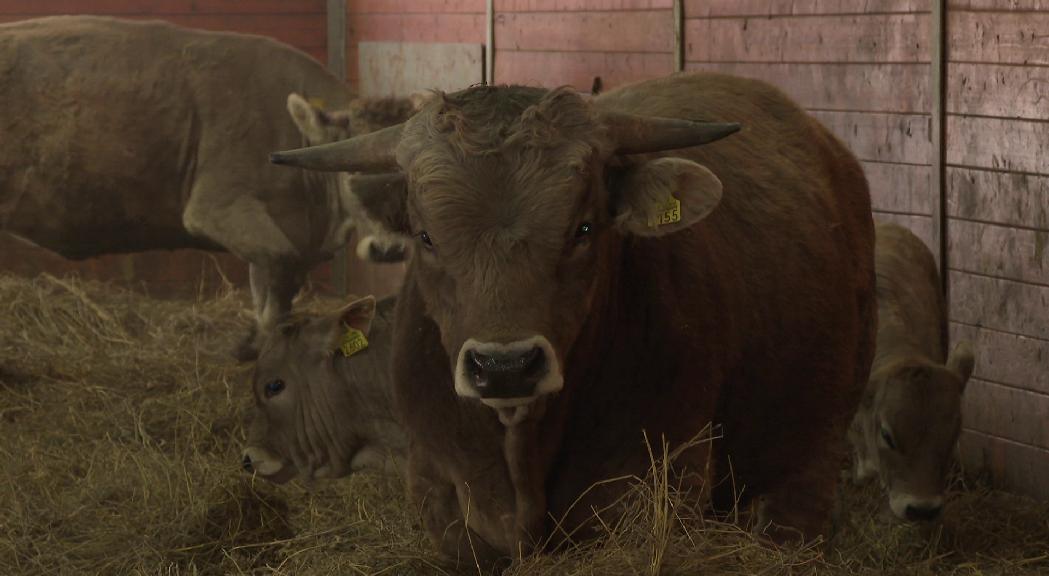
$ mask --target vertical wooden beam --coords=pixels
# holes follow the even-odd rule
[[[488,85],[494,85],[495,42],[495,17],[494,0],[486,0],[486,36],[484,60],[485,62],[484,83]]]
[[[674,38],[673,71],[678,72],[684,70],[685,55],[684,32],[684,15],[683,0],[674,0],[673,5],[673,22]]]
[[[946,36],[947,18],[947,0],[932,0],[931,27],[932,38],[930,43],[932,50],[930,63],[931,117],[932,158],[930,192],[933,196],[932,220],[934,245],[932,249],[939,269],[945,297],[949,291],[948,265],[947,258],[948,246],[946,198],[946,95],[947,52]]]
[[[326,11],[327,33],[327,65],[330,72],[339,79],[345,82],[346,78],[346,4],[347,0],[327,0]],[[332,265],[332,271],[334,286],[337,294],[343,296],[348,293],[347,263],[348,253],[346,247],[340,247],[335,253]]]

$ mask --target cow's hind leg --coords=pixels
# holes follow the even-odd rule
[[[305,277],[304,268],[295,264],[283,263],[263,264],[251,263],[249,268],[251,289],[256,321],[251,330],[235,351],[235,356],[242,361],[252,360],[257,357],[263,341],[291,311],[291,303],[304,283]]]
[[[187,231],[196,236],[212,240],[251,264],[251,287],[257,322],[251,334],[235,350],[234,355],[242,360],[255,359],[261,340],[290,309],[290,304],[302,283],[303,256],[266,210],[266,206],[247,191],[225,182],[202,178],[194,187],[189,201],[183,213],[183,223]]]

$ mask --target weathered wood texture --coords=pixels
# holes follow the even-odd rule
[[[862,159],[870,184],[875,218],[907,225],[928,243],[933,244],[933,193],[930,189],[932,147],[929,120],[932,97],[930,79],[930,0],[685,0],[685,31],[686,69],[709,70],[761,79],[775,84],[811,112]]]
[[[474,43],[483,44],[485,40],[485,0],[347,0],[347,17],[348,21],[347,80],[355,88],[360,80],[358,46],[360,42],[447,43]]]
[[[595,77],[600,75],[605,89],[628,83],[672,73],[674,66],[674,44],[672,3],[597,0],[562,2],[495,2],[495,82],[500,83],[519,83],[548,86],[570,85],[581,91],[589,90]]]
[[[303,50],[322,62],[326,60],[326,0],[96,0],[0,0],[0,23],[63,14],[94,14],[136,19],[161,19],[183,26],[220,31],[231,31],[269,36]],[[0,271],[29,275],[45,272],[57,275],[74,273],[84,277],[146,288],[156,295],[185,295],[220,286],[223,275],[236,285],[247,285],[247,265],[233,256],[195,251],[152,252],[129,255],[114,255],[73,262],[0,233]],[[331,281],[329,266],[316,269],[310,278],[314,285],[328,287]]]
[[[961,459],[969,470],[990,472],[995,483],[1003,487],[1022,493],[1045,497],[1046,491],[1045,479],[1049,477],[1049,451],[1028,445],[966,429],[962,434],[960,445]]]
[[[1049,14],[1045,0],[950,0],[948,13],[949,55],[947,82],[947,204],[950,271],[952,335],[976,341],[978,378],[967,393],[965,427],[974,432],[964,436],[962,455],[969,466],[986,468],[996,480],[1008,487],[1049,499],[1049,337],[1049,122]]]

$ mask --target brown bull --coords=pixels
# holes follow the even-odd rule
[[[975,359],[969,343],[962,342],[947,356],[945,304],[933,255],[920,239],[908,230],[893,224],[879,224],[876,228],[876,264],[878,315],[877,352],[872,365],[870,380],[849,433],[855,452],[855,479],[860,480],[877,477],[888,491],[890,507],[899,518],[910,520],[932,520],[938,516],[944,503],[943,491],[961,427],[961,401],[965,386],[974,368]]]
[[[250,276],[258,324],[265,332],[287,312],[310,267],[331,258],[354,228],[353,202],[339,176],[277,169],[265,160],[274,147],[326,143],[402,121],[415,112],[410,101],[353,102],[345,112],[326,114],[292,92],[303,93],[330,106],[345,107],[350,100],[344,85],[308,55],[268,38],[191,30],[160,22],[138,22],[87,16],[64,16],[0,24],[0,229],[71,259],[155,249],[225,249],[250,262]]]
[[[404,125],[321,148],[276,154],[273,161],[322,170],[402,170],[395,174],[356,177],[354,187],[371,217],[417,243],[398,302],[392,365],[397,406],[409,437],[408,482],[430,536],[443,550],[458,557],[516,555],[552,533],[554,517],[569,531],[623,494],[623,482],[586,490],[598,480],[646,471],[650,454],[642,436],[680,446],[713,421],[724,431],[711,460],[714,504],[724,510],[734,502],[733,485],[757,508],[757,525],[779,540],[796,532],[812,538],[824,530],[846,446],[845,432],[869,373],[875,329],[873,234],[868,189],[860,165],[838,140],[777,90],[763,83],[716,74],[692,74],[639,83],[586,100],[569,91],[516,87],[477,87],[437,98]],[[680,454],[676,470],[701,490],[710,449],[706,444]],[[742,133],[696,149],[735,130],[734,121],[744,125]]]

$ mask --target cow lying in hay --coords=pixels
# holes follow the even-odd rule
[[[650,462],[646,438],[680,447],[713,420],[724,437],[680,453],[674,463],[684,487],[712,488],[713,505],[723,510],[740,500],[754,505],[756,526],[776,540],[816,537],[824,530],[846,448],[846,430],[869,374],[875,335],[873,229],[867,185],[860,165],[838,140],[776,89],[760,82],[715,74],[689,74],[640,83],[585,100],[571,91],[520,87],[476,87],[436,98],[405,124],[331,145],[275,154],[274,162],[320,170],[399,172],[353,177],[353,188],[370,216],[392,233],[415,239],[408,274],[398,298],[392,361],[394,398],[409,439],[408,484],[426,529],[439,548],[453,557],[488,562],[589,533],[577,530],[616,502],[627,483],[601,480],[644,473]]]
[[[890,223],[876,226],[876,246],[875,255],[878,313],[877,349],[869,382],[849,433],[855,452],[854,478],[862,480],[877,476],[889,492],[890,507],[897,517],[909,520],[931,520],[938,517],[943,505],[943,491],[961,426],[961,398],[975,362],[970,345],[962,341],[947,358],[945,305],[933,255],[920,239],[905,228]]]
[[[251,423],[248,444],[243,453],[243,468],[273,482],[282,483],[298,476],[308,480],[315,478],[337,478],[365,468],[400,470],[407,443],[402,429],[393,416],[388,362],[391,349],[394,299],[388,298],[376,304],[373,297],[353,301],[335,315],[294,319],[281,324],[264,341],[255,369],[252,385],[256,406]]]
[[[269,330],[288,310],[310,267],[328,259],[345,243],[354,226],[353,203],[340,176],[276,169],[265,160],[273,147],[326,143],[402,121],[415,112],[411,101],[352,102],[348,111],[327,114],[292,92],[304,93],[331,106],[347,105],[346,87],[307,54],[264,37],[190,30],[159,22],[137,22],[86,16],[62,16],[0,25],[0,180],[0,229],[72,259],[154,249],[225,249],[250,262],[250,276],[259,332]],[[401,258],[400,250],[393,246],[388,254],[372,252],[377,259]],[[241,355],[251,357],[256,345],[249,339]]]

